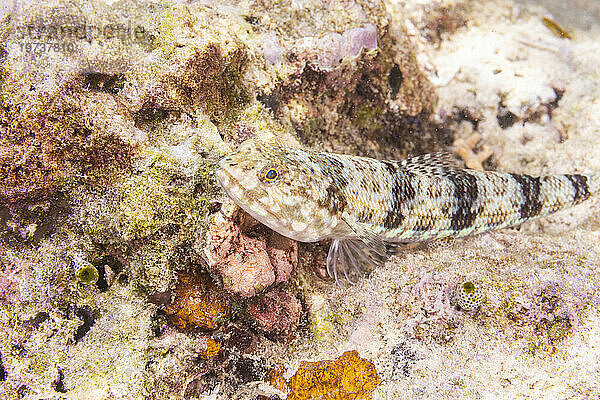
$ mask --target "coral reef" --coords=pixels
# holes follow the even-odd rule
[[[377,49],[377,29],[375,25],[368,23],[361,27],[353,28],[346,30],[342,33],[330,32],[319,38],[309,37],[302,38],[302,40],[292,46],[291,50],[301,62],[309,63],[315,68],[327,71],[339,66],[341,61],[345,58],[354,58],[359,56],[362,50],[369,51]]]
[[[28,75],[24,77],[14,73],[4,75],[2,88],[0,126],[0,201],[14,203],[20,200],[50,196],[71,180],[87,174],[106,174],[110,171],[120,172],[129,165],[134,154],[134,147],[137,143],[134,137],[138,134],[130,116],[123,113],[113,97],[105,93],[86,93],[82,80],[75,78],[71,81],[48,89]],[[27,99],[27,108],[22,105],[22,90],[26,85],[30,90]],[[101,121],[96,116],[101,114],[114,116],[113,121]],[[93,184],[101,184],[97,176]]]
[[[21,283],[25,283],[30,277],[31,272],[30,269],[20,265],[9,259],[3,258],[0,265],[2,269],[0,273],[0,300],[5,304],[17,303],[20,297],[20,287]]]
[[[299,301],[292,295],[282,290],[274,289],[261,296],[257,296],[251,300],[247,310],[257,325],[258,329],[270,337],[277,338],[286,338],[292,335],[297,328],[302,314],[302,307]]]
[[[185,235],[198,226],[202,224],[208,212],[207,193],[201,193],[205,196],[194,196],[195,184],[201,186],[209,186],[207,182],[202,180],[201,171],[193,182],[185,182],[190,176],[183,176],[178,160],[168,159],[165,154],[159,154],[154,157],[148,157],[149,167],[126,180],[121,187],[122,195],[119,205],[121,213],[120,228],[123,238],[128,240],[147,237],[170,225],[176,225],[181,228],[179,234]]]
[[[267,71],[277,72],[279,79],[257,87],[258,99],[275,114],[277,119],[293,127],[297,135],[308,144],[318,144],[328,149],[399,157],[425,148],[440,147],[444,141],[427,120],[436,100],[435,92],[416,62],[412,42],[408,37],[400,20],[389,20],[385,6],[377,2],[359,1],[340,7],[333,3],[325,6],[319,1],[305,3],[292,13],[287,12],[287,7],[283,4],[271,8],[261,3],[254,3],[250,10],[252,17],[259,21],[255,27],[262,44],[263,55],[268,62]]]
[[[219,158],[256,134],[270,133],[282,141],[327,150],[391,158],[433,151],[454,151],[469,167],[531,173],[599,171],[598,31],[582,29],[576,5],[550,16],[543,5],[508,0],[468,1],[268,1],[231,3],[75,0],[64,2],[17,1],[13,8],[0,6],[0,398],[139,399],[250,399],[367,398],[598,397],[597,344],[600,333],[599,261],[597,201],[513,230],[405,249],[355,285],[338,287],[323,277],[327,243],[299,245],[257,223],[224,196],[212,175]],[[564,27],[571,40],[549,31],[547,20]],[[454,289],[464,290],[463,313],[454,306]],[[476,298],[466,281],[485,289],[485,303]]]
[[[466,25],[465,17],[461,9],[463,4],[452,3],[444,4],[446,2],[432,2],[428,7],[421,21],[422,26],[420,26],[423,36],[430,42],[436,44],[441,42],[444,36],[449,34]]]

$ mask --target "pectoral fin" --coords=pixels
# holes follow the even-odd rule
[[[363,223],[356,221],[356,218],[351,217],[347,212],[343,212],[342,218],[353,231],[357,237],[369,250],[369,252],[376,255],[384,258],[387,256],[386,245],[382,238],[375,232],[371,224]]]
[[[349,283],[356,283],[352,278],[356,277],[357,279],[364,275],[364,271],[369,271],[383,264],[387,258],[386,243],[371,230],[368,225],[355,222],[347,215],[342,215],[343,220],[350,226],[357,236],[357,239],[336,239],[332,242],[327,259],[327,270],[329,275],[339,284],[339,278],[343,275]]]
[[[327,259],[327,271],[330,277],[335,279],[338,284],[340,277],[344,277],[350,284],[354,284],[361,277],[367,272],[382,264],[385,259],[376,255],[370,254],[370,249],[366,247],[362,241],[350,239],[337,239],[332,242]]]

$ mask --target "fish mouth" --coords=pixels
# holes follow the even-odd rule
[[[230,198],[240,207],[254,218],[275,231],[271,224],[264,222],[269,218],[273,220],[280,221],[280,217],[276,215],[262,202],[256,197],[249,193],[239,181],[229,172],[227,170],[222,163],[224,159],[219,162],[220,167],[217,171],[217,180],[229,198]],[[226,186],[235,185],[239,191],[243,191],[244,195],[249,201],[247,201],[234,194],[231,188]],[[260,205],[263,216],[252,209],[252,205]],[[228,184],[225,184],[224,180],[228,180]]]

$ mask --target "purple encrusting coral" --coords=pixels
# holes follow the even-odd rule
[[[358,57],[363,49],[370,51],[376,49],[378,45],[377,33],[377,29],[375,25],[368,23],[363,26],[346,30],[342,33],[334,32],[329,32],[320,37],[307,36],[295,41],[291,46],[291,50],[298,55],[300,59],[310,62],[315,66],[326,69],[335,68],[345,58],[351,58]],[[281,45],[279,40],[274,33],[266,36],[263,42],[263,55],[269,62],[274,63],[278,62],[285,50]]]
[[[342,35],[344,47],[344,54],[347,56],[354,57],[358,56],[363,48],[369,51],[373,50],[377,48],[377,28],[372,24],[365,24],[364,26],[345,30]]]
[[[275,33],[271,33],[266,35],[262,43],[263,55],[266,60],[272,64],[276,64],[281,58],[285,51],[284,47],[281,44],[276,34]]]

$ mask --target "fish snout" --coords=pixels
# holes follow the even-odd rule
[[[228,156],[223,156],[218,162],[218,169],[225,169],[225,168],[228,164],[230,160],[230,157]]]

